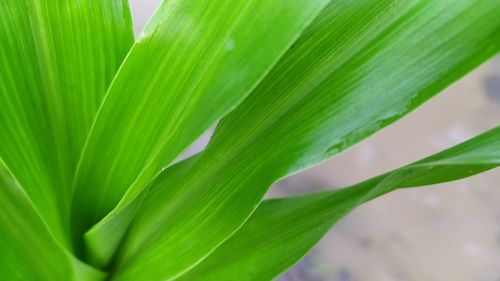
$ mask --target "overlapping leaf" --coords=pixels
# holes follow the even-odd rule
[[[237,230],[257,206],[269,186],[278,179],[329,157],[396,120],[496,53],[500,47],[500,20],[496,17],[500,11],[500,2],[491,0],[443,1],[356,1],[338,0],[328,6],[247,99],[219,125],[207,149],[198,156],[174,169],[163,173],[153,182],[116,261],[116,280],[142,280],[144,273],[148,272],[148,280],[162,280],[175,278],[177,274],[193,266]],[[107,231],[128,221],[125,212],[91,230],[86,237],[96,251],[116,234]]]
[[[81,1],[77,0],[0,0],[0,59],[1,63],[0,80],[0,130],[2,137],[0,144],[0,156],[27,193],[51,228],[61,241],[68,241],[68,217],[74,169],[93,118],[112,78],[133,41],[132,27],[128,2],[124,0]]]
[[[449,151],[344,190],[265,202],[241,229],[237,231],[257,207],[269,186],[280,178],[324,160],[401,117],[495,53],[500,49],[500,2],[493,0],[348,1],[336,0],[327,7],[271,71],[267,73],[329,0],[277,0],[225,1],[165,0],[132,50],[112,84],[86,141],[93,117],[117,69],[133,41],[127,1],[6,0],[0,3],[0,57],[4,71],[0,72],[0,129],[5,136],[0,144],[0,156],[28,194],[29,199],[0,166],[0,251],[0,274],[10,280],[101,280],[105,275],[73,258],[64,247],[71,248],[67,232],[71,213],[73,238],[80,251],[81,234],[119,204],[106,219],[86,234],[90,257],[98,265],[106,265],[114,253],[109,280],[193,280],[269,279],[291,265],[313,245],[337,219],[362,202],[398,188],[440,182],[480,172],[499,165],[499,129]],[[240,103],[253,90],[249,98],[221,123],[206,151],[159,174],[141,194],[151,177],[166,165],[209,126]],[[86,147],[75,178],[74,172],[82,147]],[[290,256],[277,258],[277,250],[287,248]],[[279,233],[276,239],[258,241],[270,233]],[[253,248],[235,254],[242,244]],[[259,259],[270,259],[266,267],[255,261]],[[213,270],[229,257],[233,262]],[[304,242],[300,245],[288,243],[291,238]]]
[[[72,257],[53,237],[25,194],[0,162],[0,275],[2,281],[37,280],[58,281],[62,280],[91,281],[103,280],[104,274],[86,265]]]
[[[298,261],[337,221],[361,204],[396,189],[435,184],[467,177],[500,166],[500,127],[499,127],[455,147],[428,158],[348,188],[303,196],[278,199],[265,201],[242,228],[198,266],[176,280],[218,281],[223,280],[271,280]]]
[[[174,159],[214,122],[229,111],[246,96],[326,4],[329,0],[240,0],[236,1],[216,0],[205,1],[191,0],[171,0],[163,2],[129,54],[108,93],[89,137],[77,174],[72,216],[76,238],[114,208],[128,189],[124,202],[134,198],[155,173]]]

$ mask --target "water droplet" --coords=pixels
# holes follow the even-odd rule
[[[234,50],[235,46],[235,43],[233,39],[232,38],[228,38],[230,39],[227,39],[225,44],[225,48],[227,51],[231,51]]]

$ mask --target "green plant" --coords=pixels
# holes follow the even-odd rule
[[[5,280],[270,280],[297,262],[336,221],[359,205],[395,189],[434,184],[470,176],[500,166],[500,127],[426,159],[348,188],[290,198],[261,201],[268,188],[277,180],[330,157],[392,123],[498,52],[500,45],[500,2],[496,0],[293,0],[165,0],[134,44],[128,0],[5,0],[0,2],[0,132],[1,179],[0,198],[0,277]],[[172,166],[178,155],[217,120],[221,119],[208,146],[200,153]]]

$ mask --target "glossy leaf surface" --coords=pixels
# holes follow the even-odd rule
[[[26,192],[58,238],[68,244],[69,214],[73,176],[80,153],[98,107],[117,69],[132,43],[133,37],[129,8],[127,0],[93,0],[89,1],[71,0],[2,0],[0,4],[0,60],[1,64],[0,79],[0,130],[2,138],[0,142],[0,156]]]
[[[396,120],[499,51],[500,21],[497,17],[500,7],[499,1],[347,1],[333,1],[320,15],[246,100],[219,125],[211,142],[200,155],[172,170],[165,171],[154,180],[125,242],[117,262],[117,280],[139,280],[144,272],[152,272],[152,279],[175,277],[178,269],[193,266],[236,231],[256,208],[270,185],[277,180],[291,173],[310,166],[331,156]],[[87,232],[88,243],[97,249],[117,233],[106,231],[128,221],[124,216],[117,216]],[[163,275],[157,271],[159,267],[173,274]]]
[[[218,281],[223,280],[271,280],[280,273],[289,268],[305,255],[337,221],[363,203],[399,188],[405,188],[435,184],[463,178],[500,166],[500,127],[499,127],[446,151],[348,188],[297,197],[276,199],[263,202],[245,225],[234,235],[198,266],[176,280]]]
[[[236,1],[216,0],[205,1],[193,0],[172,0],[163,2],[129,54],[110,89],[99,113],[87,143],[77,174],[72,218],[75,223],[75,235],[79,236],[113,209],[121,200],[128,203],[162,167],[169,164],[192,142],[216,121],[229,111],[247,95],[326,4],[329,0],[240,0]],[[92,210],[87,210],[85,206],[93,206]]]
[[[72,257],[53,237],[44,224],[41,218],[33,207],[26,195],[0,162],[0,272],[1,280],[9,281],[30,280],[58,281],[62,280],[81,281],[94,281],[103,280],[104,274],[86,265]]]

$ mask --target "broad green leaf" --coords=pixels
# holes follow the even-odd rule
[[[115,265],[115,280],[140,280],[148,273],[148,280],[169,280],[207,255],[238,229],[258,205],[270,185],[277,180],[291,173],[310,166],[335,154],[399,118],[496,53],[500,46],[500,2],[494,0],[440,1],[421,0],[417,1],[356,1],[338,0],[329,5],[246,100],[219,125],[212,140],[203,152],[176,172],[164,172],[153,181],[120,250],[120,256]],[[128,222],[119,215],[86,233],[90,245],[104,244],[114,236],[104,233],[109,226]]]
[[[176,280],[222,281],[227,280],[270,280],[294,264],[307,253],[337,221],[361,204],[398,188],[406,188],[440,183],[463,178],[500,166],[500,127],[497,128],[450,149],[428,158],[348,188],[297,197],[284,198],[265,201],[239,231],[213,252],[207,259],[190,271]]]
[[[37,280],[52,281],[69,280],[82,281],[87,280],[92,281],[103,280],[104,274],[84,264],[73,257],[55,240],[23,191],[9,174],[0,161],[0,276],[2,281]]]
[[[249,93],[326,4],[330,0],[203,0],[171,0],[163,2],[131,51],[110,88],[90,135],[78,171],[76,180],[73,215],[76,236],[81,235],[116,206],[127,190],[122,206],[135,198],[148,181],[164,166],[169,164],[192,142],[222,116],[232,109]]]
[[[2,137],[0,144],[0,157],[18,180],[48,224],[60,240],[68,240],[68,219],[72,180],[78,159],[94,116],[112,78],[133,41],[133,35],[129,9],[127,0],[1,0],[0,5],[0,130]]]

